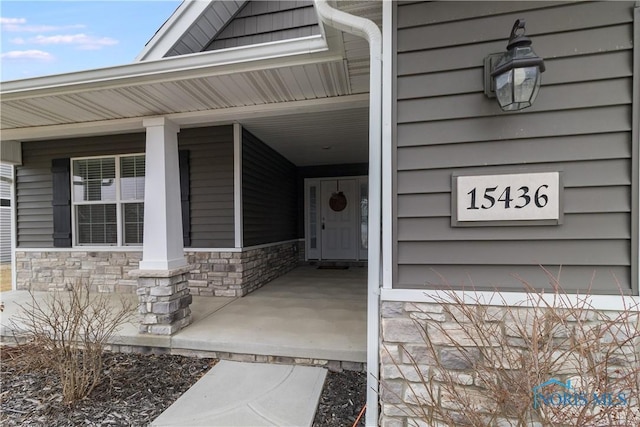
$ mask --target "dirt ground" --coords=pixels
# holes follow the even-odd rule
[[[11,265],[8,263],[2,263],[0,266],[0,292],[5,291],[11,291]]]

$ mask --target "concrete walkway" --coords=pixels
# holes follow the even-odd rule
[[[221,361],[154,421],[150,426],[209,426],[213,427],[276,426],[311,426],[313,421],[326,375],[326,370],[321,368],[285,365],[261,364]]]

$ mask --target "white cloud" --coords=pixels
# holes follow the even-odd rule
[[[24,18],[16,18],[0,17],[0,22],[3,31],[10,32],[23,32],[38,33],[56,31],[67,29],[73,29],[84,28],[87,26],[80,24],[63,26],[43,25],[27,25],[27,20]]]
[[[1,59],[12,60],[33,60],[48,61],[54,59],[53,55],[47,52],[39,50],[25,50],[21,51],[11,51],[1,54],[0,57]]]
[[[30,39],[29,42],[40,45],[65,44],[76,45],[79,49],[86,50],[96,50],[106,46],[110,46],[118,44],[118,40],[107,37],[97,37],[84,34],[75,34],[73,35],[65,35],[43,36],[40,35]]]
[[[0,24],[5,25],[23,24],[27,22],[25,18],[14,18],[0,17]]]
[[[21,45],[26,43],[24,39],[19,37],[17,38],[12,39],[9,41],[13,44],[16,44]]]

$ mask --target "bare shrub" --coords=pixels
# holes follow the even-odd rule
[[[399,344],[397,350],[384,347],[385,355],[404,383],[402,391],[388,387],[388,381],[380,381],[384,392],[394,394],[396,406],[408,416],[409,425],[454,426],[623,426],[640,425],[640,318],[637,304],[614,311],[595,310],[589,296],[567,295],[555,281],[555,292],[546,294],[527,286],[527,298],[519,304],[508,304],[500,293],[493,294],[498,304],[492,305],[478,292],[441,291],[433,300],[445,316],[435,317],[425,310],[426,306],[417,304],[407,312],[421,333],[425,345],[415,346]]]
[[[77,283],[73,285],[68,285],[65,290],[50,291],[40,302],[31,292],[31,302],[20,306],[20,312],[12,322],[15,333],[21,340],[37,346],[39,351],[27,352],[34,360],[30,363],[51,366],[58,374],[62,388],[64,401],[68,403],[84,398],[99,384],[105,346],[109,340],[123,324],[129,321],[133,315],[134,305],[122,297],[117,305],[111,304],[108,295],[89,292],[90,286],[85,283]]]
[[[4,345],[0,346],[0,355],[3,364],[9,364],[18,372],[23,373],[49,370],[51,362],[49,355],[45,348],[35,341],[24,342],[24,340],[20,341],[16,340],[16,345]]]

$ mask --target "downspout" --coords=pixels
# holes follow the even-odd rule
[[[367,336],[367,408],[365,421],[367,426],[378,426],[379,332],[381,265],[381,202],[382,168],[381,144],[382,130],[382,36],[379,28],[373,21],[340,11],[329,6],[326,0],[314,0],[317,12],[322,22],[337,29],[366,39],[370,47],[370,75],[369,142],[369,166],[368,261]]]

